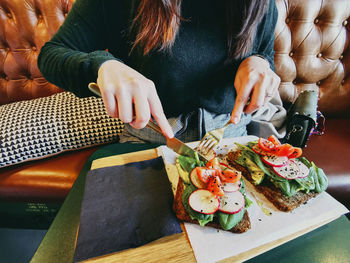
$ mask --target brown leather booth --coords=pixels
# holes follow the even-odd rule
[[[312,136],[305,151],[306,156],[324,169],[330,180],[329,193],[350,207],[350,162],[346,159],[350,158],[350,141],[348,137],[350,133],[350,51],[349,47],[350,35],[350,5],[348,0],[276,0],[279,12],[278,24],[276,28],[275,56],[276,70],[281,79],[280,93],[285,101],[294,101],[300,92],[306,89],[316,90],[319,94],[319,108],[326,116],[326,134],[321,136]],[[0,0],[0,106],[8,103],[46,96],[62,91],[45,80],[39,72],[36,62],[41,47],[57,30],[69,11],[74,0]],[[0,169],[0,201],[63,201],[87,159],[96,148],[68,152],[41,160],[28,162],[11,167]]]
[[[346,0],[276,0],[279,16],[275,32],[275,60],[276,72],[281,78],[280,93],[284,101],[294,101],[300,92],[304,90],[316,90],[319,94],[319,110],[326,116],[325,129],[325,134],[320,136],[312,135],[304,151],[304,155],[324,169],[329,179],[329,187],[327,191],[340,201],[350,207],[350,163],[348,159],[350,155],[350,50],[350,2]]]

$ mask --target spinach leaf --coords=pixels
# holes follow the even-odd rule
[[[242,219],[244,215],[245,211],[245,209],[244,207],[241,211],[235,214],[228,214],[220,212],[218,212],[218,217],[220,224],[224,230],[229,230],[236,226]]]
[[[323,170],[324,169],[319,168],[313,163],[312,162],[313,168],[314,168],[316,172],[314,177],[315,181],[315,191],[320,193],[326,190],[328,186],[328,179],[325,174]]]
[[[315,171],[312,167],[310,168],[309,169],[309,175],[307,177],[301,178],[297,178],[294,180],[308,192],[308,191],[316,189],[315,188],[315,177],[314,175]]]
[[[286,180],[282,182],[278,182],[278,185],[281,190],[283,193],[285,195],[289,197],[290,197],[297,193],[298,191],[303,190],[305,189],[298,184],[298,183],[293,180]]]
[[[309,169],[309,174],[307,177],[303,178],[299,178],[295,179],[299,184],[307,190],[314,190],[317,192],[321,192],[325,191],[328,185],[328,180],[323,170],[322,169],[317,167],[313,162],[310,162],[304,157],[298,159],[305,164]]]

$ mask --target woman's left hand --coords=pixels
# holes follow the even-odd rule
[[[236,124],[239,122],[242,112],[249,114],[251,114],[269,101],[277,91],[280,83],[280,78],[276,73],[272,71],[268,62],[263,58],[256,56],[251,56],[243,60],[238,69],[234,84],[237,94],[235,104],[231,116],[231,121]]]

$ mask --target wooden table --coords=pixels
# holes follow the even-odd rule
[[[93,155],[89,160],[78,179],[43,241],[39,247],[31,262],[68,262],[72,261],[79,222],[80,209],[86,173],[90,169],[95,169],[108,166],[121,165],[127,163],[152,159],[158,157],[157,152],[153,147],[157,145],[131,145],[126,144],[122,145],[107,146]],[[160,239],[144,246],[115,253],[88,260],[83,262],[191,262],[195,262],[195,258],[185,231],[182,233],[170,236]],[[247,260],[255,256],[298,237],[320,226],[315,226],[314,228],[299,232],[285,238],[275,241],[243,254],[223,261],[224,262],[237,262]],[[349,242],[350,230],[350,222],[343,218],[341,222],[342,226],[347,223],[342,231],[348,231],[347,240],[338,245],[338,247],[344,246],[342,252],[345,256],[342,258],[350,258],[350,252],[345,244]],[[326,237],[330,239],[337,237],[337,230],[330,229],[329,233],[325,233]],[[319,251],[315,244],[306,244],[307,251],[304,253],[310,253],[310,246],[315,251]],[[297,245],[301,242],[303,242],[303,237],[288,243],[289,244],[293,243]],[[265,262],[261,259],[266,259],[269,263],[269,258],[259,256],[260,260],[257,262]],[[328,250],[328,257],[333,252]],[[308,262],[319,262],[313,261],[308,259]],[[130,152],[132,153],[121,154],[125,152]],[[140,150],[142,152],[134,152]]]

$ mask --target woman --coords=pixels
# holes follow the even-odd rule
[[[164,142],[163,138],[147,128],[143,129],[151,117],[159,124],[165,136],[175,136],[185,141],[198,140],[209,130],[222,126],[230,119],[236,125],[230,125],[224,136],[241,136],[247,134],[246,126],[251,120],[251,113],[255,112],[264,105],[275,95],[280,81],[274,71],[273,57],[274,29],[278,14],[273,0],[227,0],[223,1],[197,0],[77,0],[62,26],[53,38],[42,48],[38,61],[39,68],[46,79],[64,89],[71,91],[80,97],[93,95],[87,88],[89,82],[98,82],[107,112],[110,116],[118,118],[127,124],[121,141],[139,140],[155,142]]]

